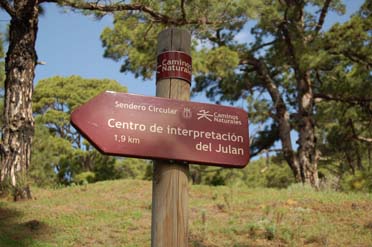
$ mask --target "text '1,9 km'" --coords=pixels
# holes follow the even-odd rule
[[[243,110],[238,108],[176,100],[156,97],[143,96],[124,93],[104,92],[91,100],[74,111],[71,116],[71,121],[74,126],[103,153],[107,154],[143,158],[175,160],[226,167],[243,167],[247,165],[249,157],[248,114]]]

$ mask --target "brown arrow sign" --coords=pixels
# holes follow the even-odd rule
[[[248,114],[243,110],[238,108],[200,103],[122,93],[110,92],[103,92],[72,112],[71,119],[72,124],[94,145],[102,152],[106,154],[132,157],[174,160],[228,167],[243,167],[247,165],[249,157]]]

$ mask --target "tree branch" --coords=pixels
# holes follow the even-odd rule
[[[251,49],[250,52],[251,53],[255,52],[267,46],[269,46],[275,44],[277,42],[276,38],[275,40],[265,43],[262,44],[255,47],[251,47],[253,48]]]
[[[318,93],[314,93],[314,98],[317,102],[321,102],[322,100],[331,101],[337,101],[354,105],[359,105],[372,102],[372,98],[366,98],[348,97],[343,98],[345,97],[336,96],[329,94]]]
[[[355,138],[360,141],[362,141],[368,143],[372,143],[372,138],[368,138],[360,136],[356,136],[353,138]]]
[[[328,11],[329,6],[332,0],[326,0],[322,8],[321,13],[319,17],[319,19],[314,31],[315,31],[315,35],[313,36],[316,36],[319,32],[323,26],[325,19],[326,16]]]
[[[4,156],[2,155],[5,154],[5,149],[3,144],[0,140],[0,156]]]
[[[257,70],[260,65],[260,61],[258,59],[254,58],[245,58],[247,59],[242,59],[239,61],[239,65],[249,65],[253,66],[255,71],[257,71]]]
[[[8,1],[4,0],[0,0],[0,7],[4,9],[11,17],[15,17],[16,15],[15,9],[11,5]]]
[[[288,55],[292,58],[295,69],[298,70],[297,58],[296,57],[295,49],[293,45],[292,38],[288,29],[287,23],[288,24],[287,14],[287,10],[286,9],[285,20],[279,26],[280,29],[282,34],[283,34],[284,41],[287,47],[288,51]]]
[[[98,11],[108,13],[122,11],[140,11],[147,14],[152,17],[154,22],[173,25],[178,26],[189,24],[206,24],[210,25],[223,24],[228,21],[208,21],[205,17],[197,19],[187,20],[185,10],[182,6],[184,5],[184,0],[181,1],[181,7],[183,13],[181,18],[174,18],[159,12],[146,5],[134,3],[134,4],[117,3],[111,4],[105,4],[99,0],[95,2],[78,2],[71,0],[40,0],[40,2],[52,2],[57,3],[62,6],[83,10]]]
[[[181,0],[181,4],[182,18],[185,22],[186,21],[186,17],[185,4],[185,0]]]
[[[151,8],[145,5],[141,4],[122,4],[118,3],[114,4],[110,4],[108,5],[100,3],[100,1],[94,2],[79,2],[68,0],[56,0],[60,5],[74,8],[84,10],[88,10],[105,12],[128,11],[141,11],[148,14],[156,20],[161,21],[165,23],[172,22],[171,18],[167,16],[157,12]]]
[[[348,124],[351,128],[353,136],[354,139],[364,142],[368,143],[372,143],[372,138],[368,138],[361,136],[359,136],[356,132],[352,119],[349,119]]]
[[[250,155],[250,159],[254,157],[262,154],[263,153],[272,153],[270,152],[282,153],[283,151],[283,149],[272,149],[260,148],[258,151],[254,152],[253,151]]]

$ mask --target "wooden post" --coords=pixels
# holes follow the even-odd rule
[[[188,191],[189,167],[187,164],[175,163],[168,161],[155,161],[154,167],[152,199],[152,216],[151,247],[188,247]],[[181,51],[190,54],[191,35],[187,30],[173,29],[165,29],[159,34],[157,52],[159,54],[165,51]],[[189,100],[190,96],[190,84],[185,80],[170,78],[172,79],[163,79],[156,82],[156,96],[161,97],[183,100]],[[159,149],[163,145],[159,142]]]

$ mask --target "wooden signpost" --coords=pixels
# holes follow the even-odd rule
[[[188,164],[183,163],[171,163],[168,161],[155,161],[153,179],[152,204],[152,219],[151,242],[152,247],[171,246],[188,247],[188,194],[189,168]],[[190,33],[184,30],[176,29],[166,29],[159,34],[157,52],[159,54],[169,51],[176,51],[183,52],[189,55],[191,54],[191,37]],[[185,80],[173,78],[161,78],[157,77],[156,86],[156,96],[161,97],[189,101],[190,97],[190,83]]]
[[[154,159],[154,173],[153,178],[151,247],[188,247],[188,204],[189,162],[228,167],[243,167],[247,165],[249,158],[248,118],[246,112],[237,108],[207,104],[189,102],[192,65],[190,54],[191,35],[188,31],[177,29],[166,29],[158,35],[158,61],[156,81],[156,97],[148,97],[123,93],[105,92],[97,96],[74,111],[71,116],[71,122],[85,137],[103,153],[114,155]]]

